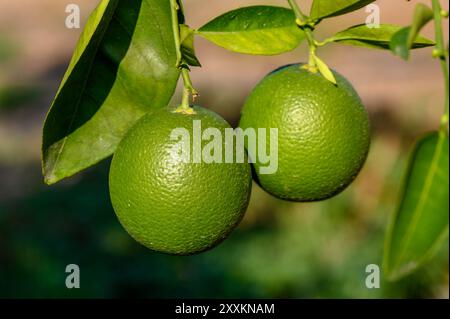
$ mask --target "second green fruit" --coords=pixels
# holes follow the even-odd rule
[[[302,68],[302,65],[294,64],[277,69],[265,77],[252,92],[245,104],[239,126],[244,129],[249,128],[278,128],[278,169],[275,174],[261,175],[259,169],[261,164],[257,159],[254,165],[255,179],[266,191],[279,198],[294,201],[316,201],[330,198],[345,189],[355,178],[366,160],[370,143],[370,131],[368,115],[358,95],[350,83],[338,73],[334,72],[338,85],[332,84],[319,73],[314,74]]]

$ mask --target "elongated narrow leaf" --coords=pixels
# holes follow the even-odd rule
[[[390,48],[393,53],[397,55],[406,60],[409,59],[410,54],[410,50],[420,31],[427,23],[433,19],[433,11],[429,7],[421,3],[416,6],[412,26],[403,28],[394,34],[390,42]]]
[[[384,270],[388,277],[393,280],[400,278],[415,270],[425,261],[433,255],[448,234],[449,215],[449,138],[445,133],[434,133],[426,136],[418,142],[412,156],[405,182],[405,187],[399,208],[391,223],[387,236],[384,260]]]
[[[168,102],[174,91],[179,74],[176,64],[176,53],[173,30],[171,24],[172,19],[169,1],[151,0],[120,1],[116,0],[103,0],[91,15],[77,45],[75,52],[45,121],[43,133],[43,171],[46,183],[52,184],[102,160],[112,154],[122,137],[133,124],[150,109],[164,107]]]
[[[400,26],[383,24],[378,28],[368,28],[366,24],[361,24],[349,28],[343,31],[339,32],[329,39],[327,41],[337,42],[350,45],[372,48],[385,49],[389,49],[392,36],[402,29]],[[412,47],[413,49],[426,47],[434,45],[433,41],[419,35],[415,39],[412,43]]]
[[[304,38],[304,34],[296,24],[294,12],[286,8],[269,6],[252,6],[231,11],[222,15],[203,26],[198,31],[199,35],[224,48],[235,52],[248,54],[261,55],[275,55],[290,51],[296,48]]]
[[[311,20],[316,21],[326,18],[332,17],[345,14],[359,9],[375,1],[376,0],[314,0],[311,8],[310,15]]]

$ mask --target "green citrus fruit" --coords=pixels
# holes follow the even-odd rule
[[[193,162],[193,120],[200,120],[202,132],[207,128],[217,128],[224,136],[224,130],[231,126],[217,114],[202,108],[194,107],[195,114],[175,113],[170,109],[155,111],[143,117],[126,135],[119,145],[112,160],[109,179],[111,200],[115,211],[121,223],[132,237],[148,248],[169,254],[188,255],[204,251],[217,245],[235,228],[242,218],[248,205],[252,181],[250,164],[246,163],[233,163],[215,162],[207,164],[203,161]],[[189,131],[191,141],[181,145],[187,145],[192,159],[188,161],[180,155],[180,139],[171,138],[172,131],[177,128]],[[208,142],[202,141],[202,147]]]
[[[302,68],[298,63],[280,68],[267,75],[254,89],[244,105],[239,126],[244,129],[251,128],[278,128],[278,170],[273,174],[260,174],[261,163],[257,160],[253,167],[256,181],[268,192],[279,198],[295,201],[314,201],[326,199],[339,193],[353,181],[364,164],[370,146],[370,132],[368,116],[357,93],[345,78],[334,72],[337,82],[337,86],[331,83],[318,73],[314,74]]]

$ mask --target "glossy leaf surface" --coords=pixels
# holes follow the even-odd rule
[[[180,73],[176,67],[176,54],[170,5],[170,1],[153,0],[137,1],[102,0],[88,19],[73,56],[44,124],[42,154],[45,181],[50,184],[72,175],[96,163],[112,154],[123,136],[138,119],[151,109],[164,107],[172,96]]]
[[[198,34],[217,45],[234,52],[258,55],[275,55],[290,51],[296,48],[304,38],[304,32],[296,25],[294,12],[286,8],[269,6],[254,6],[237,9],[224,14],[218,17],[205,25],[198,30]]]
[[[416,269],[434,254],[448,234],[449,216],[449,137],[444,133],[434,133],[426,136],[418,142],[412,154],[398,211],[393,217],[387,236],[384,260],[384,270],[389,279],[393,280],[403,277]]]

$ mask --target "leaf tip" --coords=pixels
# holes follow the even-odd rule
[[[58,182],[58,178],[53,174],[48,174],[44,173],[44,183],[49,186],[50,186]]]
[[[315,57],[315,61],[319,71],[325,79],[332,83],[333,85],[337,86],[337,82],[335,77],[333,73],[326,63],[316,56]]]

